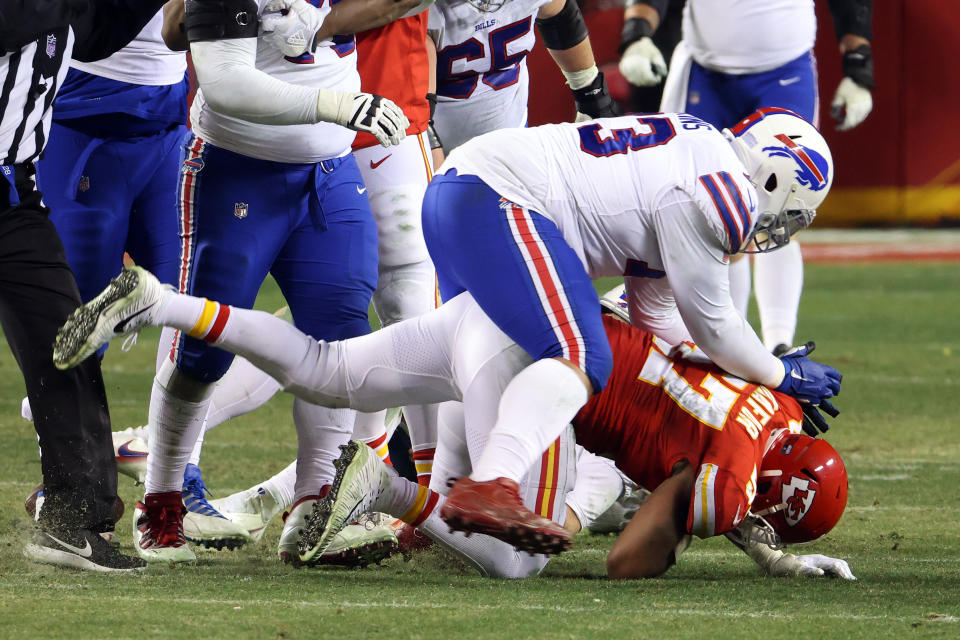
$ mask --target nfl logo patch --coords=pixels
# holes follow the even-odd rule
[[[57,39],[55,35],[49,34],[46,38],[46,48],[45,50],[48,57],[53,58],[56,53],[56,49]]]
[[[248,213],[248,203],[241,203],[237,202],[239,203],[235,203],[234,213],[235,217],[239,219],[243,219],[247,217]]]
[[[80,192],[85,192],[89,190],[90,186],[90,181],[89,176],[81,176],[78,184],[78,188]]]

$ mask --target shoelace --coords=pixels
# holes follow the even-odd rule
[[[186,543],[182,523],[182,507],[164,506],[156,510],[147,510],[146,529],[144,533],[144,539],[141,543],[142,547],[157,546],[180,546]],[[148,541],[153,544],[142,544]]]
[[[137,342],[140,331],[136,330],[125,338],[121,345],[121,351],[125,353],[130,351]]]
[[[202,515],[217,517],[224,517],[206,500],[206,495],[212,495],[205,485],[201,478],[193,478],[184,481],[182,488],[183,501],[188,511]]]

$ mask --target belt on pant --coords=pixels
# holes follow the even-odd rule
[[[36,191],[35,170],[33,163],[20,163],[8,165],[0,165],[0,174],[6,180],[5,189],[0,189],[0,209],[5,210],[21,203],[21,198]]]

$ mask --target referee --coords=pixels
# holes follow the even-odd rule
[[[38,562],[103,571],[130,571],[145,565],[141,560],[121,554],[106,543],[99,534],[113,530],[117,478],[105,392],[98,358],[91,358],[72,371],[59,371],[52,363],[52,346],[56,331],[81,301],[75,280],[67,264],[63,248],[36,186],[33,164],[43,152],[50,125],[53,100],[72,58],[87,62],[106,57],[126,45],[161,8],[164,0],[0,0],[0,182],[0,323],[24,377],[42,452],[44,500],[37,528],[23,553]]]

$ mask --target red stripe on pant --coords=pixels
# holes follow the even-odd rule
[[[512,205],[511,210],[523,243],[531,257],[535,268],[535,284],[542,288],[546,296],[551,311],[556,319],[553,326],[560,329],[566,343],[567,354],[566,358],[582,369],[586,368],[582,360],[582,355],[574,332],[572,328],[573,318],[567,314],[559,298],[559,292],[562,288],[562,283],[555,283],[546,265],[549,255],[541,251],[532,221],[528,221],[525,210],[516,205]]]

